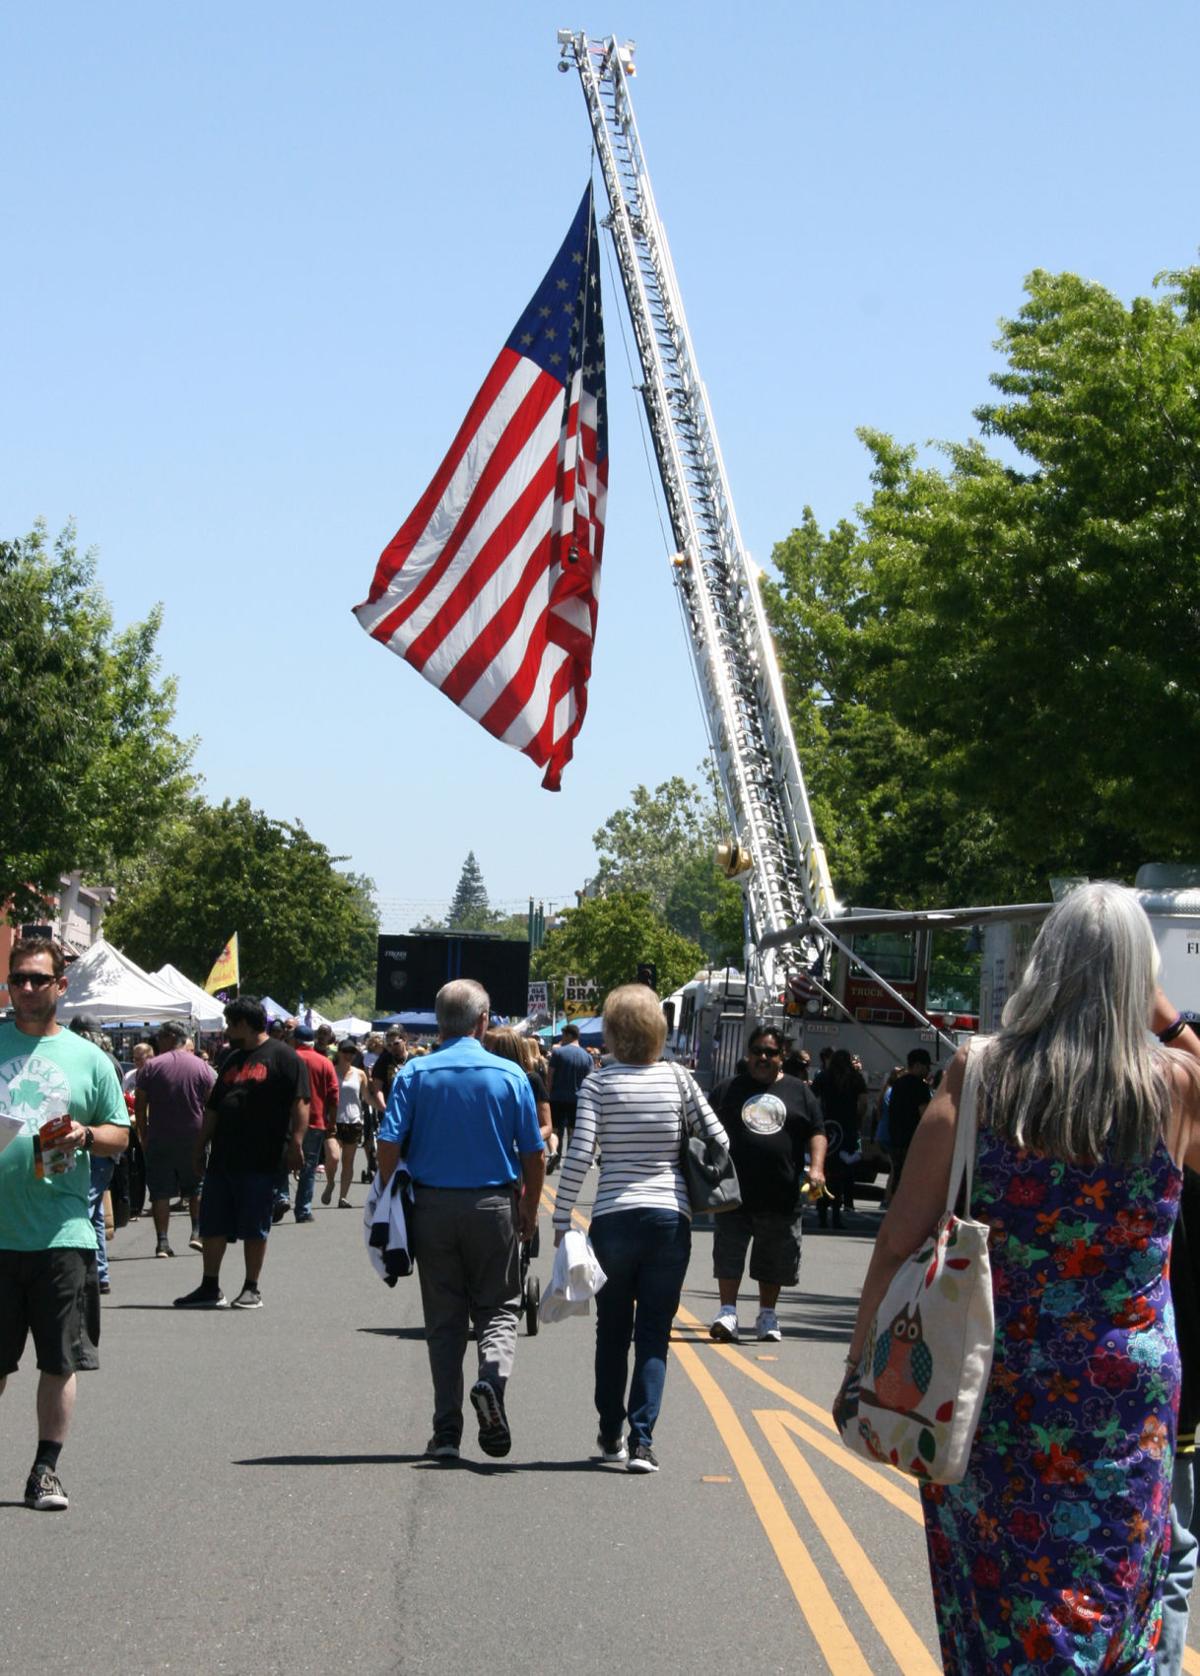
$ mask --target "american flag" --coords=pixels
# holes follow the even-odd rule
[[[354,612],[365,631],[412,665],[488,731],[544,767],[543,787],[557,791],[585,713],[597,612],[607,481],[606,396],[597,232],[589,184],[565,241],[485,379],[453,444],[419,503],[380,557],[368,597]]]

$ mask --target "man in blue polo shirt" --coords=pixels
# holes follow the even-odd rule
[[[435,1460],[458,1459],[463,1425],[464,1361],[472,1320],[478,1339],[478,1377],[469,1394],[478,1419],[480,1448],[491,1457],[506,1456],[512,1445],[503,1396],[513,1366],[520,1309],[518,1238],[529,1239],[534,1231],[544,1176],[544,1148],[529,1078],[519,1066],[482,1048],[491,1005],[486,990],[473,980],[455,980],[438,991],[436,1008],[441,1044],[435,1054],[408,1061],[395,1076],[378,1135],[378,1170],[385,1184],[403,1157],[414,1185],[413,1235],[434,1393],[434,1429],[426,1453]]]

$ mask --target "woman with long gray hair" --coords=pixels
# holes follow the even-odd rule
[[[944,1669],[962,1676],[1066,1670],[1152,1676],[1160,1626],[1179,1366],[1168,1305],[1167,1260],[1185,1164],[1200,1166],[1200,1072],[1187,1029],[1157,986],[1157,953],[1148,921],[1132,892],[1100,882],[1074,890],[1048,915],[982,1064],[976,1161],[970,1214],[988,1224],[996,1329],[992,1372],[966,1476],[959,1485],[922,1485],[927,1542]],[[966,1050],[957,1054],[918,1129],[868,1270],[847,1364],[853,1369],[874,1313],[900,1265],[935,1228],[945,1205]],[[848,1371],[834,1413],[854,1398]]]

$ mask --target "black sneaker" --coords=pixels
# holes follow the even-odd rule
[[[653,1473],[659,1471],[659,1464],[650,1446],[642,1443],[636,1443],[631,1446],[626,1470],[631,1473]]]
[[[244,1284],[242,1290],[232,1302],[232,1307],[236,1309],[258,1309],[263,1307],[263,1301],[261,1293],[257,1286]]]
[[[157,1240],[155,1254],[155,1258],[170,1258],[175,1255],[167,1237],[161,1237]]]
[[[272,1208],[272,1225],[280,1223],[290,1208],[289,1203],[285,1200],[281,1200],[275,1202]]]
[[[489,1381],[480,1379],[472,1386],[469,1396],[477,1415],[479,1428],[478,1439],[480,1447],[486,1455],[495,1458],[507,1456],[511,1448],[511,1434],[500,1395]]]
[[[619,1437],[615,1440],[607,1439],[600,1433],[597,1437],[597,1455],[593,1458],[602,1464],[626,1464],[629,1459],[629,1452],[624,1439]]]
[[[458,1442],[448,1438],[439,1439],[436,1435],[431,1437],[424,1452],[425,1458],[443,1462],[449,1462],[458,1461],[460,1457],[460,1446]]]
[[[70,1503],[56,1472],[47,1465],[36,1465],[29,1474],[24,1495],[25,1506],[33,1510],[45,1511],[52,1510],[65,1510]]]
[[[219,1288],[214,1291],[202,1284],[189,1294],[174,1300],[174,1307],[186,1309],[224,1309],[229,1307],[227,1300]]]

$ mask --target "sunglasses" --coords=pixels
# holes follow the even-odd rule
[[[40,972],[28,971],[10,972],[7,981],[8,989],[27,987],[39,990],[46,988],[56,981],[53,975]]]

